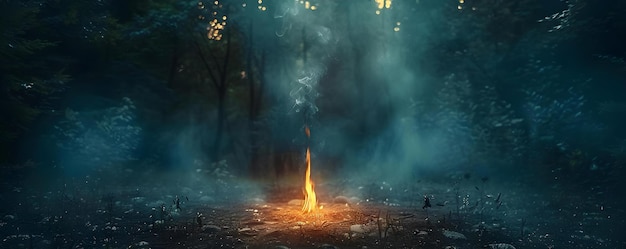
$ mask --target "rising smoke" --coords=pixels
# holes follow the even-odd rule
[[[483,39],[493,39],[481,25],[486,26],[485,19],[471,19],[471,15],[450,18],[446,15],[458,14],[457,5],[441,4],[426,1],[417,3],[389,1],[389,7],[372,1],[319,1],[314,9],[305,1],[284,1],[265,5],[267,11],[249,12],[239,17],[242,23],[255,23],[252,36],[255,42],[254,51],[270,51],[265,80],[269,83],[270,93],[277,101],[280,120],[292,120],[274,123],[274,132],[284,131],[284,124],[294,125],[288,136],[295,145],[304,148],[297,140],[306,124],[312,128],[312,148],[314,167],[351,175],[375,176],[395,180],[401,180],[427,173],[445,173],[461,171],[487,176],[494,165],[512,165],[524,155],[528,138],[525,126],[533,125],[523,113],[515,111],[509,102],[504,101],[489,75],[481,72],[498,64],[502,58],[497,51],[487,50],[482,54],[476,53]],[[474,27],[470,32],[462,28]]]
[[[420,75],[420,68],[410,64],[412,59],[420,56],[422,40],[432,35],[423,25],[411,25],[416,22],[400,12],[402,6],[397,6],[394,14],[385,8],[378,8],[376,3],[367,1],[355,2],[322,1],[313,9],[298,1],[281,1],[277,6],[267,5],[267,13],[248,14],[240,18],[251,22],[268,24],[254,28],[255,50],[273,51],[268,62],[267,80],[271,85],[271,94],[281,101],[288,102],[279,112],[284,113],[286,119],[296,120],[299,130],[305,125],[312,125],[313,155],[333,161],[334,165],[318,164],[313,167],[331,170],[341,167],[349,170],[358,169],[365,174],[384,175],[391,178],[410,175],[417,163],[426,161],[434,151],[441,149],[428,144],[417,130],[414,103],[422,93],[425,76]],[[265,14],[273,18],[269,24],[256,19],[266,18]],[[421,164],[428,167],[428,163]]]

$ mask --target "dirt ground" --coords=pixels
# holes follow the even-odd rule
[[[419,211],[411,208],[380,205],[339,203],[323,204],[323,208],[313,213],[303,214],[300,206],[291,201],[290,203],[262,203],[236,207],[207,208],[198,207],[195,217],[191,212],[177,218],[178,222],[170,223],[157,228],[153,238],[147,240],[154,241],[149,244],[151,248],[307,248],[447,248],[468,247],[475,243],[483,243],[487,245],[480,236],[461,239],[444,237],[444,231],[450,231],[459,228],[452,220],[446,220],[446,215],[435,212]],[[197,213],[201,213],[199,221]]]
[[[507,185],[481,180],[468,180],[457,184],[430,182],[415,182],[403,185],[393,185],[383,182],[372,182],[365,184],[345,181],[318,185],[320,210],[306,214],[301,211],[301,188],[278,189],[253,185],[253,191],[236,181],[210,184],[203,177],[192,183],[187,178],[177,181],[168,175],[167,180],[156,179],[151,183],[116,185],[94,177],[64,180],[38,187],[20,182],[4,181],[0,194],[0,248],[311,248],[436,248],[440,249],[469,248],[602,248],[609,245],[625,245],[614,236],[621,231],[617,225],[623,223],[623,209],[617,205],[603,202],[602,195],[569,195],[557,188],[539,193],[528,189],[519,182]],[[431,207],[424,208],[424,196],[429,197]]]

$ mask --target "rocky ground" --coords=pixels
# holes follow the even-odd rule
[[[0,248],[282,248],[546,248],[622,248],[626,243],[617,235],[623,230],[624,214],[621,208],[606,201],[596,189],[593,196],[585,193],[573,194],[570,189],[550,189],[540,192],[534,191],[523,182],[497,182],[484,179],[459,179],[441,182],[429,181],[416,181],[393,185],[386,182],[350,180],[322,183],[317,187],[321,209],[311,214],[302,214],[298,188],[258,184],[245,184],[236,180],[205,179],[201,177],[162,178],[136,182],[107,181],[103,178],[81,177],[60,179],[37,186],[30,181],[4,181],[0,198],[3,207],[0,211]],[[425,207],[426,197],[431,207]]]

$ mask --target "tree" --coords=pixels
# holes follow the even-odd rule
[[[58,110],[54,98],[66,88],[65,84],[69,81],[69,77],[63,71],[63,65],[57,62],[58,57],[51,54],[49,49],[57,45],[57,42],[48,39],[40,34],[45,27],[48,16],[42,16],[40,11],[41,1],[2,1],[0,5],[0,29],[2,33],[0,40],[3,45],[0,49],[0,80],[2,84],[0,88],[0,105],[3,114],[10,118],[3,118],[0,122],[0,151],[1,149],[0,161],[15,160],[16,142],[33,127],[34,122],[41,114],[54,112]]]
[[[228,3],[213,2],[207,3],[192,1],[163,1],[153,4],[145,14],[138,16],[128,32],[137,53],[133,55],[133,59],[161,77],[166,78],[168,87],[174,90],[178,98],[175,109],[171,110],[177,116],[182,113],[186,113],[192,118],[188,126],[202,127],[194,137],[198,140],[197,148],[207,153],[211,160],[218,161],[223,158],[224,138],[229,131],[229,120],[235,112],[232,112],[233,107],[230,97],[238,94],[244,79],[240,76],[243,70],[241,41],[238,26],[231,24],[230,15],[238,9]],[[211,119],[209,115],[215,109],[215,118]],[[213,128],[212,135],[208,135],[207,130]]]

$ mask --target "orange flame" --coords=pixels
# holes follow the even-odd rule
[[[315,194],[313,181],[310,178],[311,172],[310,151],[307,147],[306,156],[306,162],[307,166],[305,174],[305,189],[304,193],[305,197],[304,203],[302,209],[303,212],[308,213],[315,211],[317,208],[317,203],[316,194]],[[308,127],[305,127],[305,132],[308,138],[310,136],[310,131]]]
[[[305,179],[305,198],[302,210],[303,210],[303,212],[309,213],[317,209],[317,204],[316,195],[314,189],[313,182],[310,178],[311,169],[310,158],[310,152],[308,147],[307,149],[306,156],[307,170],[306,168]]]

